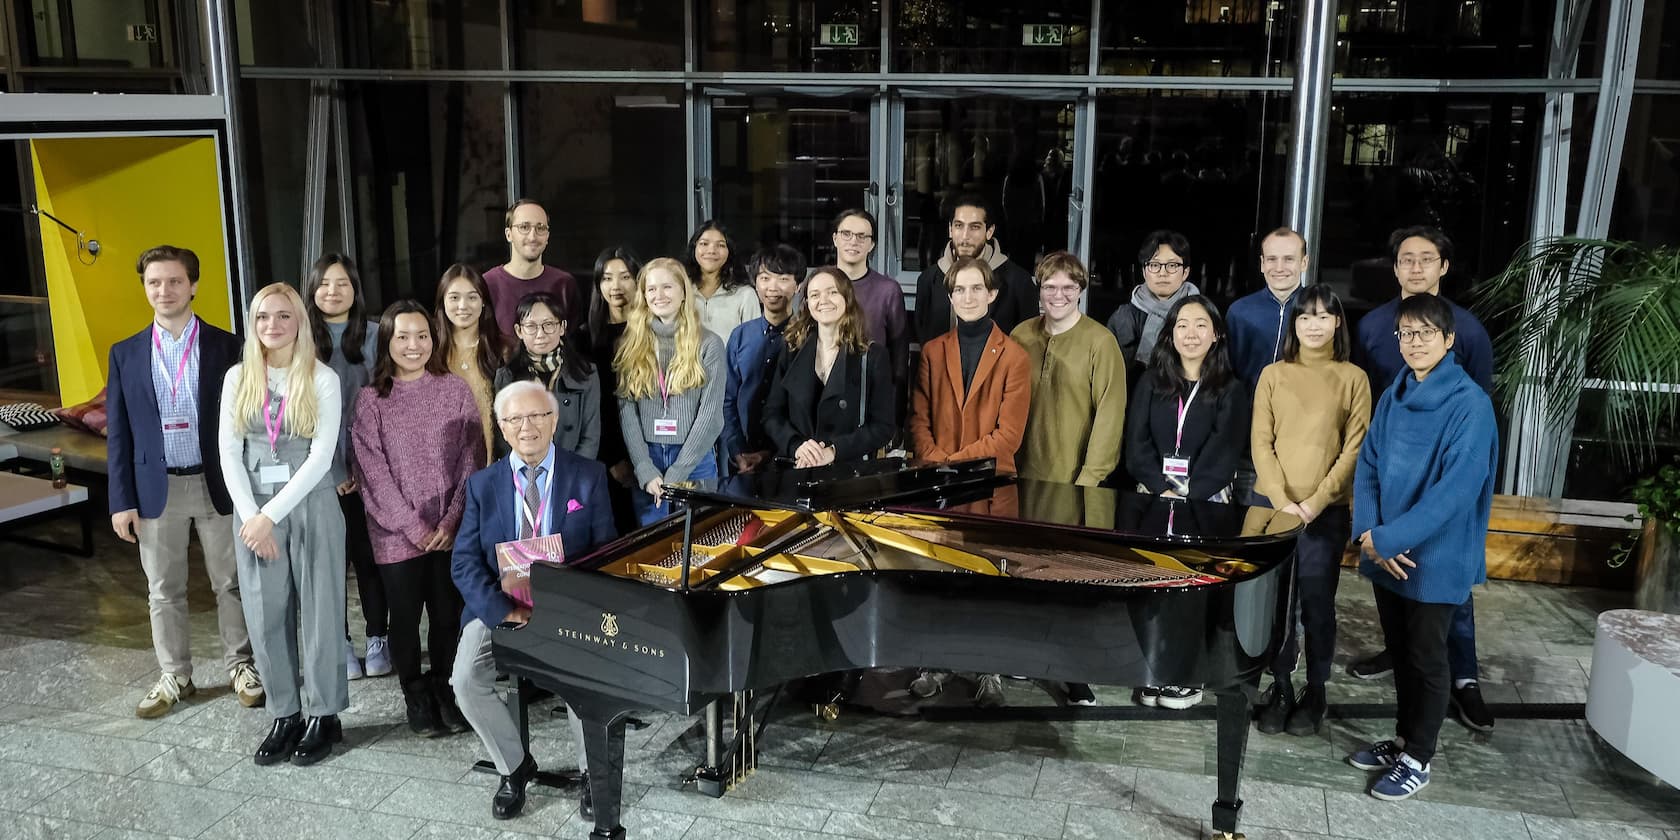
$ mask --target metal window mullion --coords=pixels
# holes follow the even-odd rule
[[[1096,148],[1096,89],[1091,89],[1077,101],[1075,117],[1075,140],[1072,157],[1073,175],[1073,188],[1067,200],[1069,248],[1086,266],[1090,266],[1094,179]],[[1081,295],[1080,302],[1082,309],[1088,304],[1088,295]]]
[[[519,111],[520,95],[515,81],[503,81],[502,91],[503,137],[507,203],[509,207],[524,194],[524,176],[520,137],[520,116]],[[499,7],[499,17],[501,33],[501,70],[511,73],[514,69],[517,49],[513,32],[515,25],[511,0],[501,0]]]
[[[231,218],[230,273],[227,289],[231,300],[246,301],[254,291],[255,266],[251,248],[250,224],[246,204],[246,176],[244,162],[242,121],[238,112],[240,74],[234,43],[234,25],[229,0],[203,0],[203,15],[207,48],[206,63],[212,95],[220,96],[225,139],[227,180],[225,190]],[[236,303],[232,308],[232,327],[240,327],[240,306]]]
[[[328,122],[330,118],[330,82],[313,82],[311,86],[310,101],[306,135],[306,165],[303,202],[303,217],[300,265],[309,265],[321,254],[324,224],[325,188]]]
[[[1323,178],[1327,153],[1332,81],[1336,3],[1308,4],[1306,14],[1317,14],[1306,20],[1297,61],[1293,90],[1292,142],[1288,160],[1288,217],[1290,226],[1301,234],[1306,241],[1308,260],[1315,260],[1319,244],[1323,201]]]
[[[1601,238],[1607,233],[1618,179],[1620,162],[1625,141],[1638,58],[1637,46],[1641,30],[1644,0],[1610,0],[1611,5],[1605,43],[1604,63],[1599,82],[1599,95],[1580,212],[1576,233],[1580,237]]]
[[[882,130],[885,140],[888,192],[887,213],[879,220],[886,240],[876,251],[882,255],[879,270],[887,276],[896,279],[902,269],[902,250],[906,195],[904,165],[906,148],[904,126],[904,100],[896,90],[884,87],[881,95],[885,106],[885,125]]]

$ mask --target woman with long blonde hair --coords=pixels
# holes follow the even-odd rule
[[[338,375],[318,358],[303,299],[291,286],[277,282],[257,291],[251,306],[242,361],[225,374],[219,432],[219,460],[235,510],[237,568],[256,664],[268,687],[267,708],[276,720],[254,755],[257,765],[268,765],[288,758],[296,765],[312,764],[327,756],[343,735],[337,714],[349,705],[343,631],[345,601],[345,524],[330,471],[339,436],[342,407]]]
[[[722,405],[725,386],[725,348],[721,338],[702,327],[685,270],[678,260],[661,258],[650,261],[637,276],[638,293],[632,298],[624,332],[612,364],[619,377],[620,425],[639,489],[633,493],[632,502],[641,524],[651,523],[671,512],[661,499],[664,484],[686,481],[714,484],[719,476],[715,450],[722,428]]]

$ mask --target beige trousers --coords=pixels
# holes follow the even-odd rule
[[[189,534],[196,530],[216,603],[219,632],[223,647],[225,668],[230,671],[236,664],[252,662],[252,649],[241,602],[233,545],[232,517],[215,512],[204,476],[169,476],[167,501],[162,515],[154,519],[139,518],[137,530],[142,565],[147,578],[152,636],[160,670],[185,678],[192,677],[190,618],[187,599]]]

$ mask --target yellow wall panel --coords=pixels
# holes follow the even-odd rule
[[[78,253],[76,237],[49,220],[40,219],[61,400],[67,405],[87,400],[104,386],[109,346],[143,328],[152,318],[134,265],[141,251],[158,244],[170,244],[195,250],[201,263],[195,310],[209,322],[228,329],[231,322],[220,179],[215,143],[211,138],[155,137],[108,137],[31,140],[38,205],[101,243],[101,254],[90,264],[86,253]]]

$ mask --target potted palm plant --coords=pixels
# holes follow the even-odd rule
[[[1494,329],[1498,395],[1512,420],[1508,443],[1531,479],[1517,490],[1527,495],[1560,497],[1565,459],[1583,389],[1598,389],[1605,396],[1599,429],[1621,467],[1649,475],[1630,492],[1646,520],[1639,550],[1636,601],[1639,607],[1680,614],[1680,467],[1659,465],[1664,448],[1674,443],[1680,412],[1680,249],[1609,240],[1558,237],[1535,240],[1521,248],[1509,264],[1477,291],[1476,307]]]

